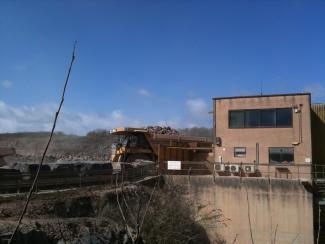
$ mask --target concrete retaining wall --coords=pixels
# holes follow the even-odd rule
[[[164,177],[166,184],[183,185],[187,191],[188,195],[193,202],[197,213],[197,218],[207,230],[209,237],[212,242],[215,237],[216,233],[221,234],[228,243],[232,243],[236,237],[236,243],[252,243],[251,239],[248,212],[249,208],[252,233],[254,243],[274,243],[274,238],[276,244],[285,243],[306,243],[310,244],[314,243],[313,224],[313,202],[312,193],[309,193],[300,182],[292,180],[287,180],[260,178],[218,177],[214,181],[213,176],[191,176],[173,175]],[[219,221],[215,221],[215,215],[219,215]]]

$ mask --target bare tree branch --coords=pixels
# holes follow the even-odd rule
[[[293,238],[292,244],[294,244],[297,239],[298,238],[300,234],[298,233],[294,239]]]
[[[130,208],[126,200],[123,192],[123,187],[121,193],[123,200],[123,201],[126,207],[127,212],[128,212],[132,219],[135,224],[137,223],[137,221]]]
[[[26,202],[23,209],[19,219],[17,223],[13,233],[9,241],[9,244],[11,244],[20,225],[25,214],[30,201],[32,195],[37,184],[38,179],[40,172],[42,166],[48,149],[53,137],[58,117],[62,107],[64,101],[65,95],[66,90],[72,67],[73,64],[75,59],[75,53],[76,43],[78,42],[75,42],[72,54],[72,56],[67,76],[65,81],[60,103],[57,111],[56,111],[50,136],[49,137],[47,144],[44,151],[40,162],[34,179],[29,191]]]
[[[154,187],[152,191],[149,199],[144,213],[143,216],[141,223],[139,226],[139,235],[140,237],[142,227],[144,223],[145,217],[148,211],[151,201],[157,185],[158,181],[158,179],[155,183]]]
[[[273,244],[277,243],[276,242],[276,237],[277,233],[278,223],[275,228],[274,239],[273,240]]]
[[[248,212],[249,227],[250,232],[251,242],[254,244],[254,241],[253,236],[251,223],[250,212],[250,206],[248,194],[247,187],[245,183],[244,184],[246,192],[247,207],[248,209],[247,214]]]
[[[133,237],[132,232],[128,224],[124,214],[119,200],[118,187],[118,175],[117,173],[116,181],[116,185],[115,189],[116,193],[117,201],[120,212],[121,215],[127,231],[129,235],[129,236],[132,240],[133,244],[134,242],[134,241]]]
[[[317,244],[319,243],[319,239],[321,227],[320,221],[321,217],[321,209],[319,204],[319,208],[318,211],[319,209],[318,218],[318,229],[317,240]]]
[[[232,243],[233,244],[237,241],[238,234],[237,233]]]

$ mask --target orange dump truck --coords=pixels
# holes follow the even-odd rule
[[[109,132],[116,137],[116,142],[112,144],[111,153],[111,162],[132,162],[138,159],[149,160],[157,162],[176,160],[183,161],[203,161],[207,160],[210,152],[212,152],[212,142],[204,137],[198,137],[163,134],[159,134],[151,132],[147,129],[143,128],[117,128]]]

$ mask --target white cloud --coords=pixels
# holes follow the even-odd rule
[[[185,101],[185,109],[184,111],[179,113],[178,115],[171,118],[164,119],[157,122],[157,125],[162,126],[169,126],[175,128],[181,128],[204,127],[211,127],[212,125],[212,117],[209,113],[209,108],[206,102],[201,98],[197,98],[195,99],[189,99]]]
[[[56,105],[50,104],[46,104],[35,106],[31,106],[13,107],[0,100],[0,133],[31,131],[48,131],[51,129],[56,109]],[[109,114],[102,115],[97,113],[84,113],[62,110],[57,123],[56,131],[61,131],[67,133],[77,134],[81,135],[96,129],[110,129],[115,127],[126,126],[138,127],[142,125],[140,121],[131,119],[124,115],[121,110],[114,110]]]
[[[186,106],[191,115],[195,116],[206,117],[206,116],[208,113],[208,107],[206,103],[203,99],[199,98],[195,99],[190,99],[186,101]]]
[[[188,99],[185,104],[186,106],[186,117],[184,120],[184,124],[183,128],[185,127],[189,127],[189,128],[193,127],[198,126],[198,127],[203,126],[211,127],[210,120],[211,122],[211,114],[210,116],[208,112],[209,112],[207,103],[201,98],[197,98],[195,99]]]
[[[305,85],[304,91],[309,92],[312,94],[312,98],[317,99],[321,98],[325,99],[325,88],[322,84],[318,83],[311,83],[306,86]]]
[[[1,83],[1,85],[5,88],[10,88],[12,85],[12,81],[10,80],[3,80]]]
[[[145,89],[141,88],[142,89],[138,89],[138,91],[137,91],[139,95],[143,96],[144,97],[151,97],[152,95],[152,93]]]

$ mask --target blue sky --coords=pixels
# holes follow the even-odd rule
[[[152,124],[170,125],[176,127],[211,126],[211,98],[220,96],[247,95],[259,94],[262,86],[264,94],[312,91],[314,102],[325,102],[325,1],[270,1],[166,1],[17,1],[1,0],[0,5],[0,132],[31,131],[48,130],[50,126],[66,73],[74,40],[78,40],[77,55],[58,129],[70,133],[82,134],[97,128],[106,129],[117,126],[140,126]]]

